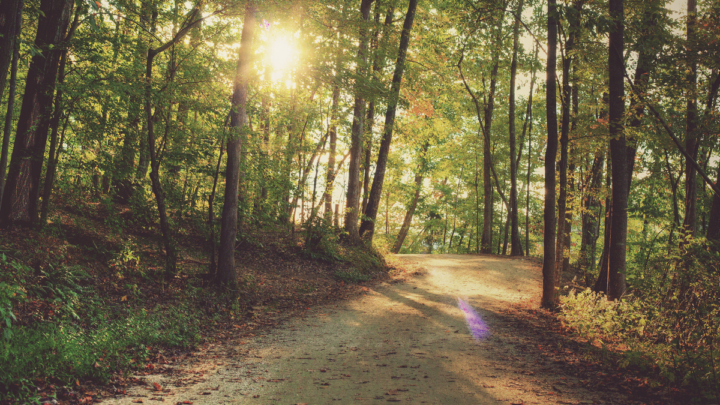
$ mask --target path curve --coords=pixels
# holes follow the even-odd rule
[[[562,356],[550,359],[538,346],[538,337],[544,333],[542,324],[518,315],[510,309],[521,306],[538,307],[541,290],[541,270],[535,263],[521,259],[472,255],[400,255],[401,260],[424,268],[421,274],[402,283],[380,285],[363,295],[337,305],[315,308],[305,318],[293,319],[267,335],[212,348],[209,356],[190,367],[196,373],[179,377],[149,376],[147,381],[160,383],[165,392],[152,392],[152,388],[137,388],[127,397],[111,403],[130,404],[140,399],[153,404],[152,399],[168,401],[172,404],[187,401],[197,404],[368,404],[383,402],[442,404],[558,404],[629,403],[617,392],[590,390],[587,381],[573,371],[572,364],[563,364]],[[469,334],[463,314],[457,307],[457,297],[466,299],[489,325],[490,337],[476,343]]]

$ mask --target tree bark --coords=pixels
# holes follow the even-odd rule
[[[42,202],[39,225],[42,226],[46,225],[49,208],[49,203],[52,191],[59,155],[60,154],[55,151],[63,146],[58,144],[58,135],[60,119],[63,114],[63,90],[62,87],[57,90],[55,98],[53,115],[50,125],[51,134],[50,141],[50,147],[42,197]],[[68,56],[68,49],[64,48],[60,60],[58,79],[58,83],[62,86],[65,80],[65,73]],[[74,33],[79,24],[80,12],[79,8],[75,13],[74,19],[67,35],[64,41],[69,41]]]
[[[414,180],[415,184],[415,193],[406,213],[395,243],[392,248],[391,252],[396,254],[399,252],[408,233],[421,191],[423,178],[423,174],[417,173]]]
[[[700,141],[697,135],[697,120],[698,116],[697,99],[697,61],[695,47],[695,26],[697,22],[696,12],[697,8],[696,0],[687,0],[687,28],[688,73],[686,77],[689,86],[687,90],[686,121],[686,132],[685,147],[687,152],[691,155],[692,159],[697,160]],[[685,167],[685,214],[683,224],[683,230],[686,236],[695,237],[697,225],[697,188],[696,171],[690,160],[686,158]]]
[[[555,80],[556,76],[557,32],[557,12],[555,0],[548,0],[548,45],[546,75],[546,105],[548,138],[545,159],[545,189],[544,212],[544,242],[543,247],[544,253],[542,273],[543,277],[543,292],[541,305],[546,308],[554,308],[557,303],[555,288],[555,183],[555,162],[558,144],[557,133],[557,121],[556,88]]]
[[[70,0],[42,0],[40,4],[40,14],[34,46],[42,52],[33,57],[27,74],[25,92],[18,122],[14,146],[0,211],[0,224],[7,225],[14,223],[31,223],[37,220],[37,208],[39,187],[45,147],[50,120],[50,114],[59,60],[62,50],[61,44],[68,26],[74,2]]]
[[[375,222],[380,203],[388,158],[391,144],[399,95],[411,33],[418,0],[410,0],[402,29],[398,53],[389,95],[382,138],[380,146],[374,175],[367,206],[364,214],[366,218],[362,223],[360,229],[360,235],[372,241],[375,227]]]
[[[8,26],[3,28],[3,38],[13,39],[9,42],[5,43],[1,46],[12,46],[12,58],[10,76],[10,86],[8,98],[7,112],[4,125],[2,147],[0,154],[0,203],[2,202],[5,185],[5,176],[7,165],[9,150],[9,144],[11,133],[12,121],[14,113],[14,108],[15,96],[17,85],[17,75],[19,55],[19,42],[15,39],[20,35],[22,22],[22,17],[23,1],[21,0],[15,14],[10,14],[10,7],[1,7],[3,15],[0,18],[15,18],[16,22],[12,34],[4,34],[9,30]],[[2,95],[2,91],[0,91],[0,98]]]
[[[504,16],[504,9],[500,16],[494,41],[493,68],[492,67],[490,82],[490,89],[484,104],[483,151],[483,172],[484,194],[483,221],[483,229],[480,244],[482,253],[492,253],[492,247],[493,204],[493,198],[491,172],[492,168],[491,135],[497,80],[497,75],[499,67],[502,32],[502,23]]]
[[[0,0],[0,98],[4,94],[4,90],[7,80],[7,72],[12,63],[14,52],[20,33],[20,28],[22,21],[23,0]]]
[[[360,182],[360,162],[363,144],[365,109],[364,95],[366,91],[363,81],[367,74],[367,55],[369,39],[367,25],[373,0],[362,0],[360,8],[361,18],[359,34],[360,41],[358,51],[355,88],[355,103],[353,111],[353,120],[351,132],[351,139],[350,158],[348,168],[348,180],[346,198],[346,208],[344,226],[351,244],[360,244],[360,234],[358,230]]]
[[[595,210],[601,205],[596,196],[600,189],[604,162],[604,153],[600,152],[594,157],[588,178],[585,182],[583,191],[581,220],[582,224],[581,237],[581,244],[578,261],[578,266],[584,275],[586,285],[590,285],[591,281],[588,276],[588,271],[592,266],[591,258],[588,250],[592,250],[595,240],[596,231],[599,224],[599,218],[595,216]]]
[[[519,36],[519,29],[520,21],[516,17],[513,28],[513,52],[511,64],[509,106],[509,133],[511,173],[510,208],[509,214],[511,221],[511,235],[510,239],[511,247],[511,256],[523,256],[523,251],[519,233],[517,198],[517,175],[518,171],[517,164],[515,157],[516,142],[515,137],[515,92],[517,68],[517,59]],[[522,13],[523,7],[523,0],[519,0],[516,13],[518,17]]]
[[[609,118],[610,150],[612,158],[612,176],[613,180],[612,195],[612,218],[610,234],[608,277],[608,291],[607,296],[609,300],[616,300],[624,295],[626,288],[626,250],[627,228],[627,211],[629,188],[632,170],[627,160],[628,150],[624,129],[623,116],[625,111],[624,98],[624,62],[623,58],[624,46],[624,11],[623,0],[609,0],[609,7],[610,16],[614,21],[614,29],[610,32],[608,65],[609,69]]]
[[[330,121],[330,125],[328,130],[330,147],[328,159],[326,178],[326,183],[322,199],[325,201],[325,206],[324,219],[329,224],[331,223],[333,214],[332,205],[334,186],[334,182],[336,175],[335,168],[335,164],[337,149],[337,120],[339,97],[339,85],[336,81],[333,86],[331,113]]]
[[[248,119],[246,109],[246,105],[248,97],[248,84],[251,71],[253,38],[255,27],[255,16],[256,10],[254,4],[248,4],[246,8],[237,67],[234,83],[227,150],[226,182],[221,226],[220,243],[218,258],[217,282],[234,287],[237,281],[237,275],[235,265],[235,248],[238,220],[238,195],[239,187],[242,131],[247,131]]]
[[[579,15],[581,5],[574,1],[566,13],[569,24],[569,33],[565,48],[563,63],[562,94],[562,121],[560,143],[561,158],[559,164],[559,178],[558,219],[555,264],[556,268],[555,278],[556,286],[560,286],[564,265],[564,259],[567,248],[565,235],[567,224],[566,219],[568,178],[567,180],[569,137],[571,116],[571,103],[572,89],[570,83],[570,78],[576,37],[580,22]]]
[[[720,195],[714,193],[708,224],[707,239],[716,242],[720,241]],[[720,163],[718,166],[716,184],[720,185]]]

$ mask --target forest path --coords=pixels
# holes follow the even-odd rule
[[[402,260],[425,270],[403,283],[382,285],[348,301],[311,310],[306,317],[293,319],[265,335],[231,341],[223,345],[214,345],[186,367],[183,374],[147,376],[149,386],[131,389],[128,397],[107,402],[125,404],[161,400],[172,403],[219,404],[369,404],[383,402],[442,404],[570,404],[633,403],[611,384],[601,382],[602,368],[579,361],[548,326],[548,321],[532,315],[541,298],[541,269],[531,261],[490,256],[466,255],[400,255]],[[477,343],[469,334],[463,312],[458,308],[457,297],[467,299],[489,326],[491,336]],[[153,382],[158,382],[165,391],[153,391]]]

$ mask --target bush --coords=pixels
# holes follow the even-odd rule
[[[187,308],[174,308],[164,313],[151,314],[144,310],[113,321],[108,321],[89,329],[67,322],[46,322],[27,327],[16,328],[13,338],[0,353],[0,392],[17,399],[25,397],[32,391],[32,383],[39,379],[51,378],[66,384],[79,380],[90,380],[106,382],[114,371],[142,367],[149,353],[148,345],[164,345],[186,347],[193,345],[199,340],[199,319]]]
[[[652,275],[652,288],[644,288],[641,295],[628,295],[620,301],[608,302],[603,295],[588,291],[561,297],[562,320],[583,336],[601,343],[614,342],[626,344],[629,349],[625,351],[621,366],[649,366],[657,370],[661,378],[703,392],[706,397],[720,397],[720,302],[720,254],[706,245],[703,240],[692,240],[686,242],[680,251],[673,252],[657,262],[656,273]]]

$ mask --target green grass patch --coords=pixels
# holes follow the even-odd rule
[[[12,339],[6,340],[0,351],[0,391],[10,399],[25,399],[33,392],[33,382],[40,380],[50,380],[68,384],[78,381],[88,381],[107,382],[112,373],[142,367],[149,353],[148,347],[157,345],[187,347],[195,344],[200,340],[199,318],[186,306],[169,311],[150,313],[144,310],[110,321],[106,321],[93,328],[82,328],[70,322],[54,322],[40,323],[27,327],[14,327]]]

